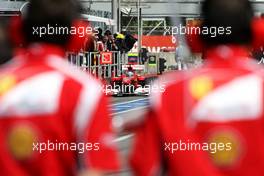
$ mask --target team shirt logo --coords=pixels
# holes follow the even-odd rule
[[[213,88],[213,82],[211,78],[207,76],[198,76],[200,77],[196,77],[191,80],[189,85],[189,89],[192,96],[194,98],[197,100],[199,100],[208,94]]]
[[[10,75],[8,76],[6,76],[2,78],[0,76],[0,96],[1,96],[8,92],[9,90],[15,86],[16,82],[16,78],[14,76]]]
[[[29,125],[16,125],[18,126],[14,126],[10,131],[7,137],[7,141],[8,147],[10,151],[14,158],[18,160],[22,160],[29,159],[33,154],[33,152],[32,147],[33,143],[37,141],[37,135],[35,130]]]
[[[228,130],[223,131],[222,129],[222,131],[218,131],[213,133],[209,136],[208,141],[210,143],[220,143],[228,145],[230,148],[223,150],[220,148],[214,153],[209,153],[211,157],[211,158],[215,164],[216,165],[220,167],[231,167],[235,165],[241,159],[242,149],[242,141],[239,136],[232,131]]]

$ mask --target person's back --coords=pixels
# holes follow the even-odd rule
[[[57,0],[55,1],[40,0],[36,1],[32,1],[28,11],[33,16],[28,16],[23,22],[28,46],[23,53],[14,58],[12,63],[0,69],[0,138],[2,142],[0,146],[0,173],[3,175],[14,175],[18,176],[27,175],[76,175],[83,170],[97,171],[100,173],[111,171],[118,169],[116,150],[112,140],[113,136],[106,97],[103,96],[100,83],[86,74],[74,68],[68,64],[65,58],[65,48],[69,39],[67,35],[50,35],[46,34],[41,38],[32,34],[34,25],[39,26],[47,23],[51,25],[62,25],[62,27],[70,27],[72,24],[71,17],[67,16],[73,11],[67,9],[75,9],[73,1]],[[57,11],[51,11],[51,9],[56,7]],[[65,19],[60,18],[65,14]],[[54,21],[50,20],[52,15]],[[43,14],[43,18],[39,17]]]
[[[253,15],[249,2],[242,0],[227,1],[207,0],[205,2],[203,11],[205,17],[204,26],[226,27],[229,25],[233,27],[234,34],[217,38],[211,38],[207,36],[203,36],[203,40],[208,48],[205,55],[206,59],[205,65],[201,68],[196,70],[180,73],[173,73],[164,77],[164,82],[160,80],[159,84],[166,84],[166,89],[164,93],[151,95],[151,108],[145,123],[143,127],[139,130],[136,138],[135,147],[131,159],[132,167],[137,175],[156,175],[162,170],[169,173],[169,175],[264,175],[264,154],[262,150],[264,143],[262,139],[264,135],[263,126],[263,86],[264,80],[263,74],[259,66],[253,60],[249,58],[249,52],[247,48],[251,38],[250,25]],[[142,162],[137,162],[142,159],[145,163],[144,167]],[[215,9],[220,9],[217,15]]]
[[[102,94],[100,85],[97,80],[88,77],[85,73],[75,70],[70,66],[66,62],[61,55],[55,54],[56,48],[40,45],[34,47],[29,51],[27,57],[21,56],[17,58],[17,62],[11,63],[19,65],[18,67],[6,67],[0,74],[0,96],[0,115],[1,119],[0,121],[2,141],[6,144],[0,155],[4,154],[4,163],[0,167],[1,173],[5,171],[4,165],[12,166],[13,175],[22,175],[26,174],[35,175],[73,175],[78,170],[73,170],[79,158],[77,154],[86,158],[83,164],[87,162],[89,155],[89,162],[94,163],[100,170],[100,164],[97,160],[101,158],[108,160],[117,157],[112,154],[111,147],[107,148],[102,138],[112,134],[109,127],[110,119],[107,109],[106,101]],[[103,163],[101,160],[102,165],[110,164],[109,170],[112,166],[116,167],[116,163]],[[29,168],[21,167],[24,163]]]

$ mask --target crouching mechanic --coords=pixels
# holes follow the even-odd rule
[[[219,35],[213,38],[207,35],[200,36],[205,47],[205,63],[203,67],[192,71],[170,74],[163,78],[166,83],[166,91],[160,94],[156,93],[151,96],[151,106],[145,122],[136,134],[134,147],[131,158],[131,165],[135,174],[140,176],[168,174],[173,176],[180,175],[188,176],[199,175],[216,175],[220,174],[228,176],[239,175],[264,175],[264,143],[263,138],[264,134],[263,125],[263,75],[258,65],[249,56],[249,49],[252,34],[251,25],[253,18],[253,13],[250,2],[246,0],[205,0],[202,10],[204,16],[203,27],[231,27],[232,33],[228,35]],[[160,80],[159,84],[164,83]]]
[[[1,175],[6,175],[23,176],[30,175],[55,176],[76,175],[84,173],[84,175],[99,175],[107,172],[116,171],[119,167],[116,148],[113,142],[113,134],[109,116],[107,99],[103,96],[99,82],[84,73],[70,66],[64,58],[65,54],[66,46],[69,46],[72,36],[66,32],[62,33],[44,34],[40,37],[32,29],[45,26],[61,27],[65,30],[71,28],[74,20],[78,17],[79,4],[75,1],[69,0],[31,0],[27,13],[27,16],[22,19],[21,25],[26,46],[23,52],[14,58],[12,64],[1,67],[0,74],[0,169]]]

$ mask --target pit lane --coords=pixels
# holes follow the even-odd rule
[[[139,121],[144,115],[149,105],[148,102],[148,97],[142,96],[127,96],[125,97],[112,97],[111,100],[112,103],[111,106],[113,122],[114,126],[119,130],[118,128],[123,124],[121,123],[132,123],[136,121]],[[127,159],[129,155],[133,143],[133,139],[134,135],[130,133],[123,133],[119,131],[118,137],[115,140],[119,149],[121,160],[122,167],[120,171],[117,173],[113,173],[108,175],[115,176],[117,175],[122,176],[132,176],[131,170],[128,166]]]
[[[119,103],[130,102],[128,101],[138,100],[143,98],[147,98],[143,96],[134,96],[130,95],[132,96],[127,95],[129,96],[115,97],[111,97],[111,101],[112,105]]]

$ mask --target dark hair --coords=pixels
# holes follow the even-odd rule
[[[105,35],[107,36],[112,35],[111,31],[110,30],[106,30],[104,34]]]
[[[8,28],[8,20],[6,18],[2,17],[0,17],[0,65],[4,64],[12,58],[12,47],[10,41],[9,35],[7,30]]]
[[[102,35],[103,31],[102,28],[98,28],[97,31],[98,29],[98,35]]]
[[[23,20],[23,31],[26,37],[27,43],[37,42],[41,42],[54,44],[64,46],[66,45],[70,37],[70,35],[68,32],[62,33],[45,34],[41,36],[38,34],[34,33],[35,29],[39,29],[43,27],[47,29],[48,26],[55,28],[56,27],[67,28],[67,31],[70,31],[72,24],[73,20],[77,18],[79,14],[78,13],[80,9],[80,5],[77,1],[71,0],[31,0],[25,17]]]
[[[212,46],[222,44],[241,44],[241,45],[250,43],[252,38],[251,23],[253,16],[253,10],[251,4],[248,0],[205,0],[202,6],[202,13],[204,17],[204,21],[202,26],[208,29],[212,27],[221,28],[230,28],[231,34],[227,34],[219,35],[219,34],[215,37],[208,35],[202,34],[202,39],[206,45]]]

